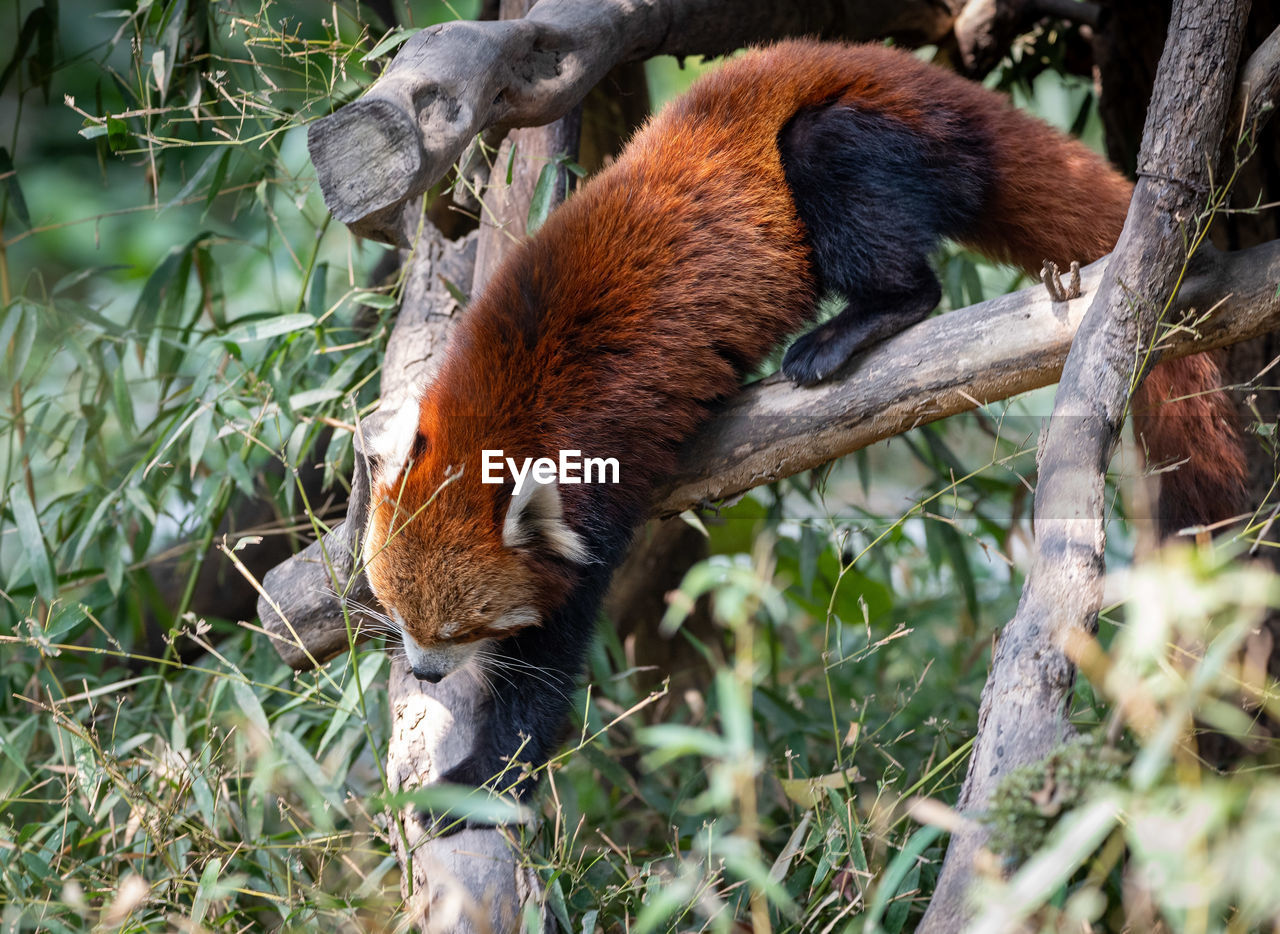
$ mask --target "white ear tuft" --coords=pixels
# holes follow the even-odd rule
[[[513,494],[503,526],[503,544],[510,549],[543,543],[561,557],[580,563],[589,561],[589,553],[581,537],[564,521],[558,483],[541,484],[529,479],[519,493]]]
[[[530,607],[519,607],[492,621],[489,625],[489,630],[500,631],[507,630],[512,631],[537,624],[541,621],[541,617],[537,610]]]
[[[388,480],[395,477],[402,470],[412,451],[418,434],[419,406],[415,399],[403,404],[397,410],[385,417],[379,412],[375,423],[369,427],[366,437],[366,451],[375,479]]]

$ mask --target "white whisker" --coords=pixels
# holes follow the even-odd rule
[[[502,677],[505,682],[516,687],[515,676],[520,675],[558,693],[562,697],[569,698],[569,693],[554,677],[550,669],[505,655],[482,651],[476,653],[476,658],[489,673]]]
[[[326,585],[321,588],[325,594],[334,598],[349,612],[354,611],[366,617],[377,620],[390,626],[398,626],[393,618],[384,612],[368,604],[338,592],[331,586]]]
[[[488,693],[493,694],[492,685],[485,670],[477,665],[469,665],[464,669],[475,682],[479,686]]]

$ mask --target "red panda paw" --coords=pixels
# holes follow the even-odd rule
[[[852,340],[845,330],[832,322],[827,322],[795,340],[784,356],[782,371],[787,378],[799,386],[812,386],[826,379],[843,365],[857,348],[856,340]]]

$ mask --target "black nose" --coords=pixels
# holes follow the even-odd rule
[[[425,681],[429,683],[437,683],[443,679],[444,673],[432,670],[421,670],[416,668],[411,670],[413,674],[419,681]]]

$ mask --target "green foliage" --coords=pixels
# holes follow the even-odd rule
[[[378,255],[329,224],[304,155],[305,124],[369,81],[362,59],[378,39],[350,5],[324,9],[337,23],[278,4],[244,6],[180,0],[110,10],[91,3],[25,4],[13,59],[3,69],[5,111],[17,119],[1,154],[0,380],[6,401],[0,423],[0,844],[0,919],[6,930],[167,930],[177,923],[212,929],[382,929],[399,902],[384,822],[363,803],[378,788],[389,717],[377,680],[386,668],[381,648],[353,654],[315,675],[296,677],[237,617],[203,619],[190,613],[201,564],[249,554],[273,536],[293,543],[323,522],[322,503],[308,503],[298,473],[324,471],[335,488],[350,471],[350,433],[340,428],[371,404],[391,287],[371,293],[363,286]],[[254,528],[227,528],[233,503],[253,497],[275,503]]]
[[[1123,779],[1124,754],[1103,744],[1094,736],[1085,736],[1065,743],[1041,761],[1014,770],[1001,781],[983,818],[990,831],[989,847],[997,854],[1016,864],[1021,864],[1032,854],[1043,847],[1049,834],[1063,814],[1072,811],[1106,785],[1114,785]]]
[[[28,620],[31,635],[20,643],[41,649],[11,652],[3,668],[6,714],[1,722],[2,845],[17,857],[0,862],[4,922],[11,930],[79,930],[94,924],[123,931],[166,930],[175,915],[217,930],[246,924],[286,930],[332,929],[338,920],[380,931],[377,919],[390,911],[385,878],[393,866],[368,810],[347,792],[351,774],[374,765],[370,750],[385,744],[385,706],[381,692],[361,693],[385,667],[382,653],[368,653],[356,668],[344,661],[310,684],[296,679],[249,639],[223,641],[203,662],[130,670],[121,654],[52,641],[60,638]]]
[[[24,3],[13,12],[14,51],[0,77],[14,133],[0,145],[0,393],[0,810],[0,923],[8,930],[389,930],[405,924],[384,805],[396,801],[381,770],[389,732],[383,646],[353,650],[315,674],[288,672],[243,610],[194,615],[201,566],[219,561],[228,601],[239,563],[278,540],[295,550],[326,526],[325,501],[309,494],[315,474],[340,502],[351,465],[350,425],[374,404],[379,357],[400,284],[367,285],[381,254],[328,222],[305,153],[305,124],[354,96],[414,30],[477,5],[409,4],[402,28],[386,30],[362,6],[143,0],[120,9],[64,2]],[[732,930],[753,919],[778,931],[909,931],[934,887],[946,837],[906,816],[911,798],[953,799],[962,778],[993,637],[1015,608],[1029,539],[1034,447],[1048,395],[1035,394],[899,438],[700,518],[712,552],[671,596],[663,636],[688,649],[681,670],[648,672],[611,628],[602,625],[569,747],[550,766],[543,821],[524,844],[564,931]],[[1056,823],[1019,811],[1044,786],[1044,769],[1006,802],[1022,868],[989,901],[1046,927],[1083,916],[1139,926],[1147,909],[1178,930],[1199,930],[1184,897],[1193,872],[1212,885],[1202,915],[1253,922],[1273,910],[1271,889],[1240,868],[1276,832],[1279,811],[1265,747],[1244,777],[1212,778],[1188,752],[1192,719],[1244,736],[1237,693],[1271,709],[1274,697],[1233,659],[1262,603],[1257,576],[1219,579],[1220,569],[1186,557],[1107,618],[1072,719],[1088,730],[1118,709],[1136,737],[1136,757],[1125,772],[1074,751],[1054,761]],[[1014,287],[1018,277],[952,248],[938,258],[948,306],[962,306]],[[1000,79],[1088,122],[1087,94],[1031,60],[1043,52],[1019,52]],[[655,97],[676,93],[704,64],[649,66]],[[225,524],[251,499],[274,507],[247,528]],[[1199,641],[1210,648],[1197,668],[1176,647]],[[1127,538],[1118,509],[1111,536],[1120,558]],[[537,188],[546,196],[559,166],[547,166]],[[700,604],[710,611],[710,632],[689,616]],[[1133,882],[1121,857],[1127,849],[1143,873]],[[539,196],[530,226],[544,219],[549,199]]]
[[[866,500],[854,461],[751,495],[719,516],[705,517],[713,556],[691,569],[671,601],[664,629],[715,660],[712,674],[669,673],[678,685],[639,691],[626,648],[605,628],[594,657],[583,737],[551,770],[558,811],[530,843],[545,880],[559,889],[568,919],[591,915],[607,930],[627,917],[638,930],[731,930],[736,922],[763,912],[778,931],[819,930],[828,925],[897,932],[912,929],[935,880],[945,842],[936,829],[913,826],[898,805],[914,795],[953,795],[959,784],[985,669],[985,647],[1016,601],[1018,578],[973,531],[991,510],[1007,516],[1022,484],[1013,468],[1028,457],[1019,437],[985,436],[980,461],[952,446],[974,440],[959,426],[922,429],[913,444],[870,451],[863,465],[881,499]],[[700,598],[708,601],[719,634],[714,644],[687,629],[684,619]],[[955,600],[957,588],[975,593],[976,614]],[[662,711],[656,726],[633,723],[651,709]],[[948,466],[967,462],[970,466],[952,482]],[[882,502],[896,499],[906,505],[896,516]],[[940,541],[954,533],[954,551]],[[956,625],[959,610],[971,634]]]
[[[1075,653],[1085,671],[1136,739],[1136,751],[1127,767],[1092,740],[1071,745],[1007,781],[994,819],[997,834],[1028,858],[1008,880],[989,879],[977,901],[976,932],[997,932],[1024,923],[1033,931],[1066,931],[1093,924],[1105,930],[1148,930],[1160,919],[1171,931],[1269,929],[1280,914],[1280,893],[1273,840],[1280,797],[1273,741],[1259,736],[1246,710],[1277,712],[1274,684],[1257,665],[1257,622],[1280,603],[1280,584],[1273,574],[1236,562],[1230,548],[1207,554],[1167,548],[1160,558],[1132,571],[1125,619],[1106,650],[1098,643],[1083,644]],[[1196,735],[1203,725],[1252,747],[1255,766],[1220,775],[1198,758]],[[1025,800],[1058,798],[1057,783],[1068,775],[1070,784],[1061,795],[1064,805],[1042,843],[1033,839],[1039,822]],[[1017,809],[1025,814],[1021,827],[1011,825]]]

